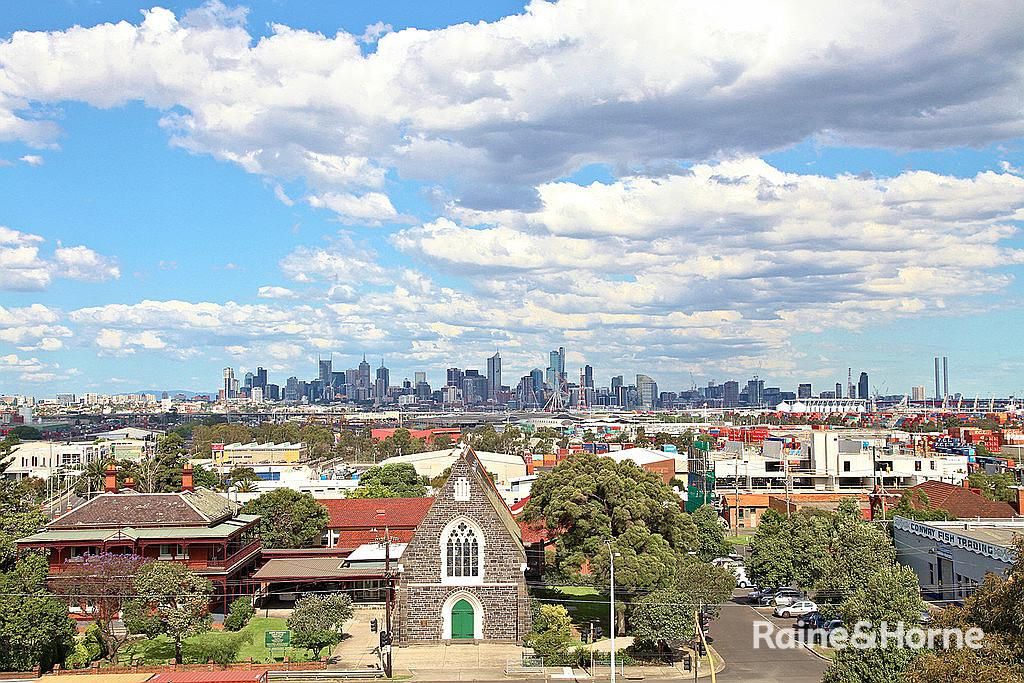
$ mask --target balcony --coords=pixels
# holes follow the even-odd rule
[[[213,569],[221,569],[229,567],[257,550],[260,546],[260,540],[256,538],[224,559],[208,559],[205,567]]]

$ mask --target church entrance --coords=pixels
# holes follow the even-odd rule
[[[474,629],[475,616],[473,607],[466,599],[461,599],[452,607],[451,616],[451,635],[452,639],[473,639],[475,634]]]

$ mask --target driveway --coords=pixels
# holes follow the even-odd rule
[[[721,607],[721,616],[710,625],[710,633],[713,639],[713,645],[726,662],[726,669],[717,677],[724,682],[763,683],[776,683],[781,680],[790,683],[819,683],[827,664],[801,646],[796,649],[770,649],[763,647],[754,649],[754,626],[756,622],[768,623],[773,630],[793,629],[793,619],[773,619],[767,609],[760,611],[751,606],[742,598],[735,598]]]

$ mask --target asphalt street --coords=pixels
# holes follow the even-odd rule
[[[733,602],[722,606],[720,617],[710,624],[710,633],[713,639],[713,646],[725,660],[726,668],[717,678],[725,683],[775,683],[781,681],[788,683],[820,683],[826,663],[802,647],[795,649],[754,649],[754,625],[757,621],[770,623],[774,629],[789,630],[793,629],[794,619],[774,619],[767,609],[759,610],[749,605],[744,598],[734,598]]]

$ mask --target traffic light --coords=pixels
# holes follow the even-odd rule
[[[378,621],[375,617],[370,620],[370,627],[371,633],[376,632],[378,632]]]
[[[698,640],[696,644],[696,648],[698,656],[707,656],[707,650],[702,640]]]
[[[692,656],[688,653],[684,653],[681,660],[682,666],[684,671],[689,672],[692,670]]]
[[[381,648],[388,646],[392,644],[392,636],[390,632],[381,630],[379,634],[379,644]]]

